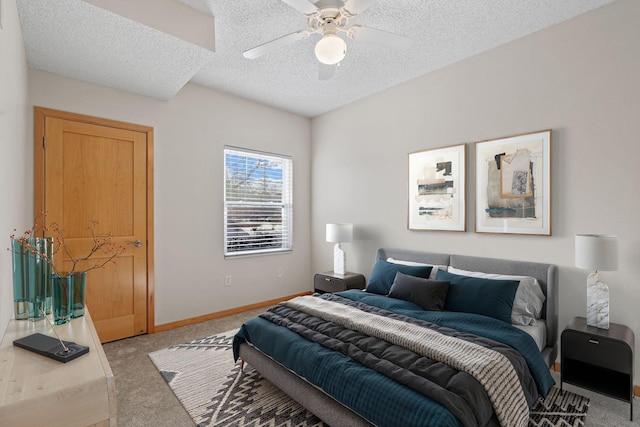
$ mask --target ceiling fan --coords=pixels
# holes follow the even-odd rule
[[[285,3],[303,13],[307,18],[310,29],[305,29],[286,35],[265,43],[243,52],[245,58],[254,59],[266,53],[306,38],[313,34],[322,34],[322,37],[315,46],[315,54],[320,64],[320,80],[330,79],[334,74],[335,68],[346,56],[346,42],[337,34],[344,33],[349,39],[369,41],[385,46],[398,49],[404,49],[409,47],[413,40],[404,36],[376,29],[358,25],[349,25],[349,20],[373,5],[376,0],[319,0],[315,4],[308,0],[281,0]]]

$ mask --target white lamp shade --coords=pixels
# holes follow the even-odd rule
[[[575,236],[575,266],[579,268],[590,270],[613,271],[618,269],[618,237],[614,235],[579,234]]]
[[[353,225],[349,223],[330,223],[326,225],[326,241],[329,242],[339,243],[344,242],[351,242],[353,237]]]
[[[334,34],[327,34],[318,41],[315,47],[315,55],[320,62],[327,65],[333,65],[338,63],[343,60],[346,54],[346,43],[342,38]]]

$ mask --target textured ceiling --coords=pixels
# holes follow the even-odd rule
[[[162,100],[169,100],[189,81],[303,115],[313,117],[427,73],[607,4],[615,0],[380,0],[350,22],[412,37],[416,42],[406,51],[395,51],[369,42],[347,40],[347,54],[332,79],[320,81],[318,63],[313,54],[313,48],[319,36],[315,35],[252,60],[243,58],[242,52],[265,42],[307,27],[306,17],[280,0],[179,0],[189,6],[215,17],[216,50],[213,52],[79,0],[17,0],[29,67]]]

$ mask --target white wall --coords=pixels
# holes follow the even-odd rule
[[[27,68],[22,35],[18,18],[15,0],[3,0],[1,5],[2,25],[0,32],[0,211],[0,335],[4,334],[7,324],[13,313],[13,299],[11,254],[4,249],[9,247],[9,236],[15,227],[21,234],[32,222],[32,175],[28,170],[32,169],[31,142],[27,134],[27,126],[29,111],[27,104]]]
[[[560,324],[562,329],[574,316],[585,316],[587,272],[574,268],[574,234],[579,233],[604,233],[620,235],[620,269],[616,272],[603,272],[599,275],[611,288],[611,320],[628,325],[640,336],[638,305],[640,298],[640,233],[638,184],[640,180],[640,24],[640,0],[620,0],[608,6],[456,64],[319,117],[312,120],[312,208],[313,268],[315,272],[332,268],[332,245],[324,241],[324,223],[334,221],[354,222],[354,242],[345,246],[348,270],[368,274],[372,267],[376,248],[382,246],[555,263],[560,266]],[[474,146],[472,142],[552,128],[552,172],[553,237],[474,234]],[[410,152],[468,142],[467,233],[407,231],[407,165]],[[640,352],[636,352],[636,366],[640,366]]]
[[[613,233],[620,235],[620,271],[600,273],[611,286],[611,320],[629,325],[639,335],[640,267],[640,224],[635,217],[640,205],[635,186],[640,177],[637,161],[640,156],[640,52],[638,48],[640,1],[620,0],[608,6],[319,117],[314,121],[189,84],[172,100],[165,103],[40,72],[29,71],[29,102],[25,59],[14,0],[3,0],[3,25],[0,40],[0,182],[0,231],[25,228],[32,219],[32,107],[36,105],[155,127],[156,323],[161,324],[309,290],[311,272],[331,269],[332,244],[324,242],[324,223],[337,220],[355,223],[355,242],[346,245],[348,270],[370,273],[376,247],[389,246],[556,263],[560,266],[560,325],[566,324],[573,316],[584,315],[586,272],[573,267],[573,240],[576,232]],[[553,128],[553,237],[474,234],[473,229],[474,207],[473,142],[548,128]],[[295,251],[289,254],[230,260],[222,258],[222,147],[225,143],[293,155],[295,179]],[[407,231],[407,152],[468,142],[467,233]],[[10,254],[0,250],[0,330],[4,330],[12,309]],[[222,286],[227,273],[233,276],[231,288]],[[279,266],[284,268],[284,278],[276,278]]]
[[[158,325],[251,304],[311,290],[310,245],[310,120],[305,118],[191,84],[186,85],[171,101],[163,102],[81,82],[38,71],[29,71],[30,106],[39,106],[150,126],[155,128],[154,172],[155,186],[155,318]],[[223,253],[223,148],[226,144],[293,156],[294,166],[294,249],[292,253],[224,260]],[[224,287],[225,275],[232,275],[232,286]],[[276,276],[281,266],[284,274],[281,278]]]

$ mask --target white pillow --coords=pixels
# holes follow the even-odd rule
[[[429,279],[435,280],[438,269],[439,270],[447,271],[448,265],[436,265],[424,263],[415,262],[411,261],[398,260],[390,257],[385,261],[392,263],[410,266],[431,266],[433,267],[430,274]]]
[[[519,280],[520,282],[515,295],[512,310],[511,322],[515,325],[534,325],[538,319],[540,319],[545,297],[539,284],[537,279],[528,276],[506,275],[462,270],[449,266],[448,272],[464,276],[501,280]]]

